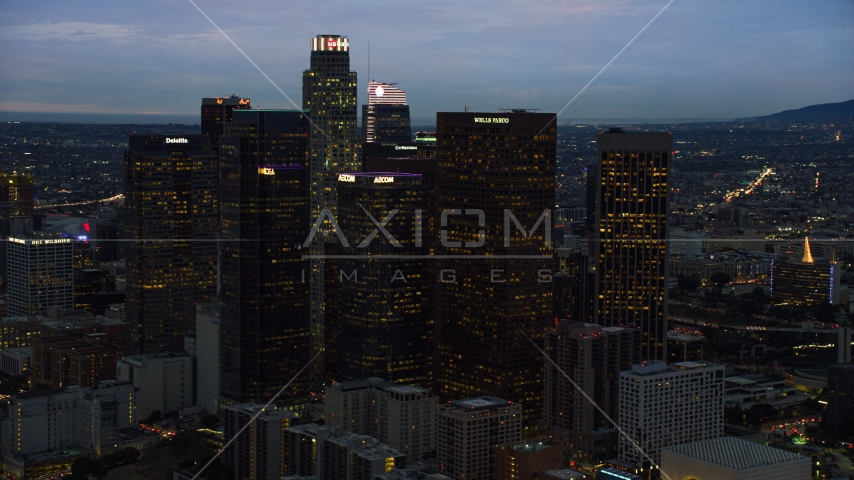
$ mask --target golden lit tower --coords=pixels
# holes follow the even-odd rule
[[[593,298],[594,323],[609,327],[635,324],[641,328],[642,341],[641,356],[644,360],[665,359],[667,323],[668,275],[667,263],[668,256],[669,182],[671,159],[672,135],[668,133],[626,133],[617,128],[598,135],[599,154],[598,179],[596,186],[596,213],[594,218],[593,246],[596,275]]]

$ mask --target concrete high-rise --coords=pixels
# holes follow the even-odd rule
[[[362,106],[362,133],[363,141],[367,143],[383,143],[387,142],[404,143],[412,141],[410,113],[406,98],[405,92],[391,84],[373,81],[369,81],[368,92],[368,104]]]
[[[599,157],[598,171],[587,170],[596,175],[595,215],[588,211],[588,221],[593,223],[593,257],[597,280],[593,286],[593,306],[594,322],[603,326],[638,325],[642,333],[642,356],[643,360],[666,359],[668,280],[668,260],[669,192],[671,165],[672,135],[668,133],[626,133],[618,129],[611,129],[598,135]]]
[[[553,321],[552,286],[549,282],[553,261],[552,256],[550,210],[554,205],[556,136],[555,115],[515,110],[504,113],[437,113],[437,152],[438,162],[437,207],[439,212],[436,254],[439,259],[439,281],[437,291],[439,350],[437,391],[451,399],[490,395],[521,404],[524,410],[523,424],[531,434],[542,414],[543,388],[543,358],[525,336],[542,345],[545,328]]]
[[[342,172],[355,172],[361,170],[360,145],[357,129],[357,73],[350,70],[349,41],[347,37],[335,35],[318,35],[311,39],[310,68],[303,73],[303,109],[311,111],[310,149],[310,180],[311,216],[312,220],[319,218],[322,211],[327,208],[333,215],[337,213],[337,175]],[[324,344],[324,271],[323,260],[319,258],[323,253],[323,241],[319,235],[311,246],[311,253],[317,256],[311,263],[311,288],[310,295],[312,351],[318,353]],[[323,225],[324,233],[329,233],[328,219]],[[314,372],[322,371],[322,362],[318,362]]]
[[[220,267],[222,271],[220,296],[221,408],[237,403],[265,403],[295,376],[309,360],[308,261],[303,259],[302,244],[309,229],[309,173],[308,169],[309,135],[308,113],[297,110],[235,110],[220,143],[221,183],[222,187]],[[302,411],[307,409],[308,375],[300,375],[277,400],[280,406]]]
[[[618,435],[614,425],[605,416],[614,421],[618,420],[619,384],[620,372],[631,368],[640,358],[640,330],[636,327],[606,327],[580,322],[561,320],[553,328],[546,331],[546,349],[550,358],[557,366],[546,360],[545,369],[545,390],[544,413],[539,433],[569,445],[570,453],[589,462],[617,457]],[[575,385],[564,376],[561,370],[574,380]],[[595,402],[596,406],[587,398],[585,393]],[[597,407],[601,408],[605,415]]]
[[[232,95],[228,97],[222,97],[202,98],[201,115],[201,134],[210,136],[210,142],[212,150],[217,150],[219,146],[219,139],[225,132],[225,125],[232,122],[234,109],[250,109],[250,99],[246,98],[241,98],[237,95]]]
[[[182,348],[184,334],[195,325],[196,304],[206,302],[215,293],[217,272],[217,240],[219,199],[218,160],[216,152],[210,149],[208,136],[130,135],[129,148],[125,153],[125,188],[126,286],[127,298],[126,317],[131,335],[130,351],[134,354]]]

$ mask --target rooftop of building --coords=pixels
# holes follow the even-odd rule
[[[622,372],[637,375],[651,375],[677,371],[692,370],[707,368],[719,367],[719,365],[710,362],[700,361],[695,361],[677,362],[669,364],[658,360],[654,361],[646,361],[640,364],[634,364],[629,372]]]
[[[350,392],[362,390],[372,389],[380,391],[387,391],[400,394],[427,393],[428,394],[431,392],[427,388],[420,386],[407,385],[395,383],[375,377],[370,377],[365,379],[341,382],[330,385],[330,389],[345,392]]]
[[[143,366],[148,362],[156,360],[162,360],[175,358],[175,359],[188,357],[189,353],[182,351],[171,351],[167,352],[157,352],[126,356],[125,356],[120,360],[137,366]]]
[[[295,419],[299,417],[292,411],[279,409],[274,406],[267,407],[263,404],[249,403],[239,404],[227,408],[227,410],[253,415],[257,414],[260,410],[264,412],[258,416],[268,419]]]
[[[667,332],[667,339],[680,342],[701,342],[705,340],[702,336],[692,335],[671,331]]]
[[[731,437],[723,437],[714,439],[667,447],[662,450],[689,457],[712,464],[738,471],[746,470],[764,466],[803,460],[808,458],[798,454]]]
[[[535,440],[537,441],[524,442],[513,444],[499,446],[498,448],[505,450],[511,450],[524,453],[533,453],[551,448],[558,445],[549,440]]]
[[[474,410],[504,406],[512,403],[510,401],[491,396],[482,396],[465,399],[457,400],[450,402],[454,405],[462,408]]]
[[[581,472],[567,468],[561,468],[550,470],[542,471],[540,477],[541,480],[558,479],[562,480],[567,479],[575,480],[580,479],[587,479],[589,476]]]

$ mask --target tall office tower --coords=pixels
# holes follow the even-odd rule
[[[223,470],[229,472],[231,477],[237,479],[277,480],[287,473],[286,456],[287,429],[298,424],[298,417],[292,412],[277,409],[273,406],[265,409],[263,404],[240,404],[223,409],[223,423],[225,440],[229,442],[247,423],[252,422],[252,426],[238,436],[231,447],[223,450],[222,458]]]
[[[7,291],[8,273],[6,269],[6,244],[9,236],[24,236],[33,232],[34,195],[34,177],[28,174],[0,173],[0,292]]]
[[[339,223],[346,237],[351,243],[343,248],[345,256],[338,261],[340,272],[338,291],[338,371],[344,381],[375,377],[406,384],[426,384],[431,373],[428,343],[428,323],[431,318],[429,305],[424,303],[427,288],[426,267],[428,249],[422,233],[423,215],[428,203],[420,174],[392,173],[356,173],[339,175]],[[376,219],[382,219],[383,231],[378,230]]]
[[[540,424],[541,434],[567,444],[571,454],[588,462],[592,462],[616,457],[618,437],[615,427],[593,404],[582,392],[586,393],[612,420],[618,421],[619,375],[621,371],[630,369],[640,358],[640,330],[636,327],[603,327],[593,324],[564,320],[560,320],[554,328],[546,331],[546,351],[557,366],[546,360],[544,380],[545,390],[544,414]],[[578,388],[562,375],[561,370],[574,380]]]
[[[311,220],[317,219],[325,208],[337,215],[337,174],[343,172],[361,171],[359,136],[357,130],[357,76],[355,71],[350,71],[349,38],[335,35],[319,35],[311,40],[310,68],[303,73],[303,108],[311,112],[310,153],[310,164]],[[311,289],[310,294],[312,353],[318,353],[324,346],[324,268],[322,259],[316,257],[311,263]],[[319,235],[311,246],[311,254],[319,256],[323,255],[323,241]],[[323,371],[322,358],[313,365],[315,374]],[[328,218],[323,225],[324,235],[330,234]]]
[[[210,145],[212,150],[217,150],[219,146],[219,138],[225,133],[225,125],[232,122],[234,109],[250,109],[250,99],[246,98],[241,98],[237,95],[232,95],[228,97],[222,97],[202,98],[201,115],[201,134],[210,136]]]
[[[99,207],[96,219],[96,225],[94,238],[92,243],[95,250],[95,264],[98,265],[103,262],[113,262],[119,259],[118,225],[117,210],[113,207]]]
[[[634,324],[642,327],[643,360],[666,359],[667,306],[668,298],[668,260],[669,192],[672,139],[671,133],[625,133],[618,129],[612,129],[598,135],[599,163],[592,249],[597,277],[593,294],[595,323],[605,326],[616,326]]]
[[[438,392],[448,398],[465,398],[487,394],[520,403],[524,409],[523,423],[526,429],[535,427],[542,414],[543,384],[543,360],[541,354],[530,344],[525,335],[541,345],[545,328],[553,322],[552,286],[542,274],[553,266],[549,209],[554,206],[556,135],[555,115],[514,110],[506,113],[437,113],[437,153],[439,165],[436,206],[440,212],[437,246],[440,275],[437,291],[439,346]]]
[[[26,237],[8,237],[7,243],[9,315],[13,316],[41,314],[46,312],[48,307],[74,308],[74,285],[72,260],[73,254],[70,239],[51,235],[37,235]]]
[[[634,473],[648,472],[652,465],[646,455],[657,464],[661,462],[661,449],[665,447],[722,437],[724,428],[724,366],[703,362],[685,362],[668,365],[658,360],[633,366],[619,375],[619,425],[628,437],[621,436],[619,446],[619,461],[638,468]]]
[[[830,425],[834,435],[849,435],[853,429],[854,421],[854,364],[850,363],[828,365],[827,397],[828,401],[825,419],[826,425]]]
[[[490,396],[484,396],[467,399],[458,400],[439,406],[437,418],[437,458],[440,472],[455,479],[478,480],[490,480],[494,478],[495,464],[495,446],[520,442],[522,438],[522,406],[516,403]]]
[[[369,81],[368,94],[368,104],[362,106],[362,133],[363,141],[367,143],[376,143],[393,142],[397,143],[412,142],[412,137],[409,107],[407,103],[405,92],[391,84],[373,81]]]
[[[593,164],[584,167],[586,183],[585,212],[585,225],[589,238],[593,238],[597,222],[596,218],[597,208],[597,198],[599,179],[599,164]]]
[[[135,354],[183,348],[183,335],[195,325],[196,303],[205,303],[215,294],[217,271],[217,243],[219,198],[218,157],[209,147],[209,137],[202,135],[190,135],[178,137],[163,135],[130,135],[129,148],[125,153],[125,187],[126,287],[126,317],[131,335],[130,353]]]
[[[292,379],[309,360],[309,317],[307,272],[309,263],[302,258],[301,246],[309,230],[308,112],[293,110],[237,110],[221,139],[220,152],[222,196],[221,213],[221,268],[223,272],[220,291],[221,353],[221,406],[250,402],[265,403]],[[278,405],[302,412],[308,409],[308,375],[300,375],[277,400]]]

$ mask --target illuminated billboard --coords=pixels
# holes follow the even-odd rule
[[[348,37],[344,37],[332,35],[318,35],[312,39],[312,46],[311,44],[312,51],[334,51],[345,52],[349,51],[349,41]]]

